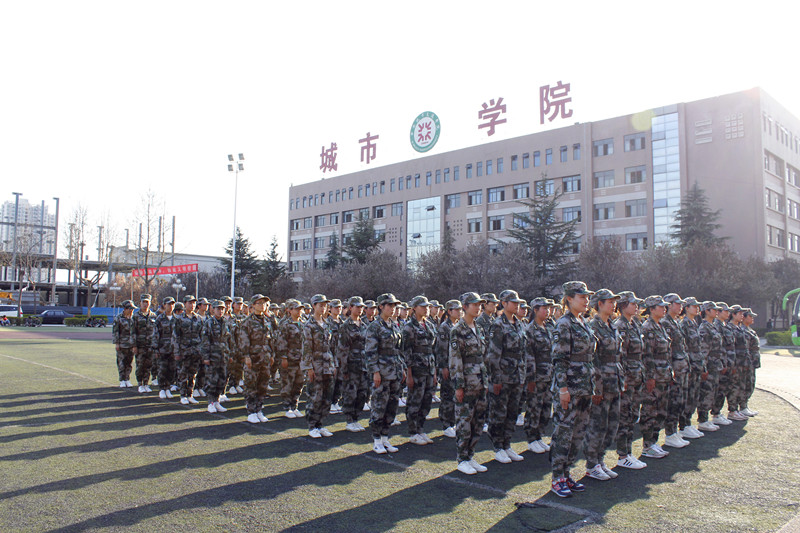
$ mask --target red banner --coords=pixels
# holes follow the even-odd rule
[[[187,264],[183,265],[179,265],[156,268],[150,268],[146,269],[146,275],[148,276],[171,275],[187,273],[193,273],[198,272],[198,264]],[[134,269],[132,272],[132,276],[136,277],[145,275],[145,269]]]

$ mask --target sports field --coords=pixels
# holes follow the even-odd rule
[[[271,422],[255,426],[246,422],[242,397],[231,399],[228,413],[211,415],[200,406],[185,406],[119,387],[109,329],[38,328],[33,330],[2,328],[0,338],[0,531],[172,530],[185,531],[548,531],[566,528],[587,531],[776,531],[800,511],[800,413],[776,396],[757,390],[751,405],[761,413],[753,419],[720,429],[661,460],[651,460],[644,471],[620,471],[619,479],[603,482],[586,479],[587,492],[563,500],[550,493],[548,457],[524,452],[525,462],[506,465],[495,463],[487,438],[482,440],[477,457],[490,471],[469,477],[455,471],[455,442],[443,436],[436,418],[425,426],[435,443],[424,447],[407,443],[404,422],[391,440],[401,451],[386,457],[372,453],[369,433],[346,433],[342,415],[328,417],[333,438],[309,439],[303,419],[285,420],[275,398],[270,398],[265,412]],[[514,450],[525,450],[524,435],[519,429]],[[572,477],[583,475],[582,459]],[[615,465],[615,454],[609,453],[606,464]],[[641,439],[634,445],[635,456],[641,451]]]

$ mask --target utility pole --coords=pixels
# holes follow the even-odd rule
[[[59,211],[59,203],[60,201],[58,197],[53,197],[56,202],[55,225],[53,257],[52,290],[51,288],[52,293],[51,300],[54,306],[57,302],[56,285],[57,260],[58,248]]]
[[[16,196],[15,204],[14,225],[13,248],[12,261],[11,292],[13,293],[15,286],[15,281],[17,280],[16,267],[17,241],[18,216],[19,202],[19,197],[23,194],[14,192],[12,194]],[[21,311],[21,302],[18,302],[18,311]]]

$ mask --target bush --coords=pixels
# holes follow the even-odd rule
[[[87,320],[100,321],[106,326],[108,322],[108,317],[104,315],[98,315],[90,317],[86,315],[75,315],[74,317],[66,318],[64,320],[65,325],[75,327],[81,327],[86,325]]]
[[[766,334],[766,339],[767,345],[772,346],[792,346],[792,338],[791,331],[773,331]]]

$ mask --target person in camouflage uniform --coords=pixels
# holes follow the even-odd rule
[[[328,306],[329,314],[326,320],[327,326],[331,333],[331,349],[335,357],[338,344],[338,336],[343,320],[341,319],[342,303],[340,299],[332,299]],[[342,412],[340,402],[342,398],[342,390],[343,384],[341,371],[337,371],[333,385],[331,399],[332,403],[331,408],[331,414],[338,414]]]
[[[558,401],[555,405],[553,420],[554,426],[550,453],[552,473],[551,490],[560,497],[569,497],[574,492],[584,491],[585,487],[571,478],[570,470],[580,449],[586,431],[593,396],[596,392],[595,354],[596,344],[594,333],[582,318],[588,307],[589,297],[595,293],[589,291],[585,283],[578,281],[570,281],[562,285],[565,312],[557,322],[553,338],[552,358],[553,366],[553,386],[558,395]]]
[[[659,431],[663,428],[666,417],[669,387],[672,377],[670,342],[670,338],[662,324],[668,305],[661,296],[654,295],[646,298],[644,304],[649,315],[641,327],[644,341],[643,355],[645,387],[640,423],[643,439],[643,455],[647,457],[658,458],[666,457],[669,452],[663,450],[658,444]]]
[[[701,378],[697,411],[698,419],[698,429],[702,431],[717,431],[720,427],[709,420],[709,412],[713,406],[718,390],[720,377],[725,366],[725,357],[722,344],[722,336],[716,325],[718,314],[721,309],[714,301],[704,301],[700,307],[702,320],[698,329],[700,340],[700,348],[701,356],[705,362],[706,370],[705,380]]]
[[[228,324],[223,315],[225,308],[224,302],[217,300],[212,305],[213,315],[205,320],[202,337],[201,352],[203,356],[203,362],[206,368],[206,380],[205,389],[208,399],[208,413],[222,413],[228,410],[219,403],[220,396],[224,393],[227,380],[226,367],[229,358],[230,342],[230,332]]]
[[[436,359],[436,365],[438,370],[440,387],[440,394],[439,417],[446,437],[456,438],[455,423],[454,389],[449,373],[449,347],[450,331],[461,318],[462,314],[462,303],[458,300],[448,300],[445,305],[447,314],[437,329],[438,336],[435,347]]]
[[[253,423],[267,422],[268,418],[263,413],[263,403],[267,393],[267,387],[270,377],[269,372],[273,357],[271,344],[272,340],[272,329],[270,321],[264,311],[269,302],[269,298],[261,294],[254,294],[250,300],[252,311],[249,315],[237,328],[238,339],[237,343],[244,357],[244,391],[248,422]]]
[[[347,419],[346,430],[352,432],[360,432],[365,430],[358,422],[358,417],[368,399],[371,379],[367,372],[364,356],[366,326],[361,318],[364,307],[364,303],[361,297],[355,296],[348,301],[350,315],[339,328],[337,353],[339,372],[342,376],[343,384],[342,411]]]
[[[756,369],[761,367],[759,335],[751,327],[757,314],[747,307],[744,314],[743,325],[747,338],[749,359],[750,365],[747,370],[747,374],[742,398],[740,400],[740,405],[743,406],[742,413],[749,417],[756,416],[758,412],[749,408],[748,404],[750,398],[754,392],[756,376]]]
[[[313,438],[329,437],[333,434],[321,424],[330,411],[332,390],[336,372],[336,363],[332,351],[332,336],[324,317],[329,301],[323,294],[317,294],[312,297],[311,302],[313,312],[303,329],[303,340],[302,357],[300,366],[301,370],[307,374],[308,382],[314,384],[309,403],[306,409],[306,414],[309,430],[309,435]]]
[[[136,308],[131,300],[126,300],[122,302],[123,312],[115,318],[112,328],[112,341],[116,349],[116,359],[120,383],[120,387],[128,387],[132,386],[129,380],[132,368],[133,357],[134,357],[133,349],[135,345],[134,324],[132,317],[133,311]]]
[[[475,449],[480,438],[488,405],[487,395],[488,375],[484,359],[487,341],[484,330],[478,321],[484,299],[474,292],[467,292],[460,297],[464,313],[463,318],[451,329],[448,351],[448,366],[455,391],[456,438],[458,470],[466,474],[473,474],[486,471],[486,467],[478,463],[474,458]]]
[[[727,400],[729,412],[727,418],[733,420],[748,420],[748,416],[740,412],[742,408],[739,403],[744,395],[746,377],[749,373],[750,365],[747,335],[742,324],[744,317],[744,308],[738,305],[731,306],[731,317],[729,323],[731,329],[734,335],[734,348],[735,356],[732,375],[730,379],[730,387],[727,396]]]
[[[225,390],[228,394],[222,393],[226,396],[244,392],[244,353],[241,349],[238,343],[239,341],[238,328],[247,316],[244,312],[244,301],[242,297],[236,297],[232,299],[230,313],[226,317],[231,334],[231,339],[230,356],[228,364],[228,379]]]
[[[723,367],[719,375],[719,384],[717,388],[711,413],[713,423],[719,425],[728,425],[732,423],[729,419],[724,416],[721,411],[731,387],[735,371],[734,365],[735,361],[735,337],[732,324],[729,321],[731,315],[729,306],[724,302],[717,302],[717,305],[720,309],[718,316],[714,323],[722,338],[723,360]]]
[[[679,420],[680,435],[684,438],[699,438],[705,436],[691,424],[693,415],[698,406],[701,381],[707,376],[706,365],[701,348],[699,325],[697,320],[700,309],[700,304],[694,297],[685,298],[684,309],[685,315],[680,325],[686,345],[689,363],[688,385],[686,399],[686,406]]]
[[[621,298],[608,289],[600,289],[595,294],[590,303],[597,311],[594,317],[588,322],[588,326],[593,330],[597,341],[595,356],[597,365],[595,369],[595,382],[598,386],[594,396],[584,441],[584,454],[586,458],[587,476],[603,481],[616,478],[618,474],[606,466],[603,460],[606,450],[615,440],[619,424],[620,410],[620,394],[624,384],[624,377],[620,357],[620,337],[610,320],[615,310],[616,302]]]
[[[500,301],[494,293],[485,293],[480,296],[485,302],[483,307],[483,311],[476,320],[486,334],[488,334],[489,328],[496,318],[497,306]]]
[[[153,355],[152,346],[154,333],[156,314],[150,310],[151,298],[150,294],[142,294],[140,298],[140,306],[138,311],[134,312],[132,317],[133,323],[133,329],[134,345],[132,349],[136,362],[136,378],[139,385],[138,392],[142,393],[147,392],[152,392],[148,384],[153,364]]]
[[[283,317],[281,306],[274,302],[270,302],[268,310],[266,314],[270,323],[271,335],[271,345],[272,361],[269,369],[270,375],[270,381],[268,385],[268,390],[275,390],[280,388],[279,374],[280,358],[277,354],[277,341],[280,323]]]
[[[176,367],[173,350],[172,333],[175,320],[173,316],[173,310],[175,302],[172,297],[168,297],[163,300],[163,306],[164,312],[157,317],[155,322],[152,349],[158,356],[159,371],[158,376],[160,391],[159,397],[163,399],[168,398],[172,398],[171,387],[175,378]]]
[[[620,357],[622,362],[624,377],[624,386],[620,396],[620,421],[617,432],[617,442],[618,466],[631,469],[642,469],[648,465],[632,455],[632,447],[634,426],[639,413],[643,397],[644,375],[644,365],[642,361],[643,349],[643,338],[639,324],[636,318],[639,312],[639,306],[643,304],[645,300],[639,299],[632,291],[624,291],[619,293],[618,308],[620,315],[613,325],[620,335]]]
[[[434,326],[428,321],[429,309],[428,299],[424,296],[416,296],[409,302],[413,312],[402,327],[402,350],[406,365],[408,369],[406,381],[408,389],[408,397],[406,407],[406,413],[410,442],[419,445],[425,445],[433,442],[424,431],[424,423],[430,411],[432,398],[436,390],[436,365],[434,352],[437,335]]]
[[[303,374],[300,368],[300,362],[302,355],[302,329],[303,325],[300,321],[303,310],[301,302],[295,299],[291,299],[286,302],[287,316],[279,328],[278,343],[278,353],[281,359],[281,394],[287,418],[297,418],[303,416],[298,409],[298,400],[303,388],[304,380]]]
[[[534,389],[527,394],[524,428],[528,443],[528,448],[534,453],[541,454],[550,450],[550,446],[542,442],[542,433],[549,422],[552,409],[552,393],[550,389],[552,382],[552,334],[546,326],[546,322],[549,316],[549,308],[550,304],[547,299],[539,297],[532,300],[531,304],[533,311],[532,319],[527,330],[527,336],[529,344],[529,360],[526,364],[527,374],[527,387]],[[533,369],[533,377],[530,370]]]
[[[194,311],[196,299],[193,295],[186,295],[184,299],[185,312],[181,318],[176,317],[173,332],[173,351],[178,365],[177,382],[180,390],[181,402],[183,405],[200,403],[193,396],[195,377],[201,363],[200,347],[202,340],[203,320]]]
[[[205,397],[206,395],[203,389],[205,381],[205,364],[199,364],[199,368],[195,377],[194,386],[193,397]],[[202,323],[204,324],[207,319],[210,315],[208,311],[210,303],[205,297],[198,298],[196,312]]]
[[[401,348],[402,335],[397,325],[391,320],[395,307],[399,302],[392,293],[385,293],[378,297],[377,304],[381,313],[367,328],[365,339],[365,355],[368,371],[372,376],[374,388],[372,393],[370,422],[373,438],[373,449],[378,455],[399,450],[390,444],[388,434],[389,428],[395,418],[406,370]]]
[[[689,359],[686,349],[686,344],[683,332],[679,322],[684,302],[677,293],[669,293],[662,298],[668,305],[666,317],[660,322],[670,339],[672,378],[668,391],[667,414],[665,421],[666,445],[677,448],[682,448],[689,444],[688,440],[683,439],[678,431],[679,421],[686,408],[690,367]]]

